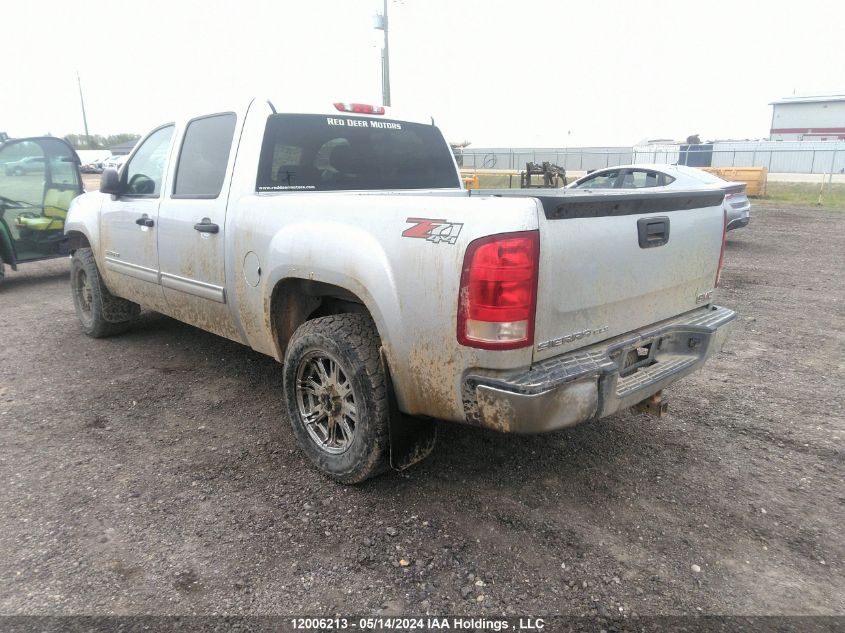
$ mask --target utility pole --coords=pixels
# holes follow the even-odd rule
[[[81,105],[84,126],[86,141],[88,148],[91,149],[91,141],[89,133],[86,114],[82,89],[80,76],[77,70],[77,78],[78,82]]]
[[[384,32],[384,42],[382,50],[382,104],[386,106],[391,106],[390,89],[389,64],[389,47],[388,24],[388,0],[384,0],[383,10],[383,14],[377,17],[375,28]]]

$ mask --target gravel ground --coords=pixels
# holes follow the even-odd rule
[[[154,313],[145,313],[129,335],[93,341],[80,334],[70,300],[66,259],[25,266],[0,285],[0,319],[5,334],[0,359],[0,613],[31,614],[397,614],[800,614],[845,614],[843,559],[843,372],[845,213],[814,208],[786,209],[757,204],[751,227],[731,233],[719,301],[741,312],[731,342],[704,370],[669,389],[670,415],[661,420],[630,412],[552,435],[521,437],[444,424],[434,456],[403,474],[392,473],[355,488],[337,486],[315,472],[298,450],[282,410],[281,370],[272,360],[233,343]]]

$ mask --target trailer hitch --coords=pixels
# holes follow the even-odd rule
[[[633,408],[637,411],[660,418],[665,417],[668,413],[668,401],[663,399],[662,389],[651,396],[636,404]]]

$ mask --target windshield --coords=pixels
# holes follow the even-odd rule
[[[451,152],[438,129],[431,125],[349,116],[332,116],[305,114],[279,114],[269,116],[265,132],[257,181],[257,191],[406,190],[411,189],[461,188]]]

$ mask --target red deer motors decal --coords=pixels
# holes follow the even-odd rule
[[[402,233],[402,237],[427,239],[425,240],[435,243],[439,243],[444,242],[450,244],[455,244],[463,226],[463,223],[455,223],[440,219],[416,218],[407,218],[406,222],[415,225],[408,228]]]

